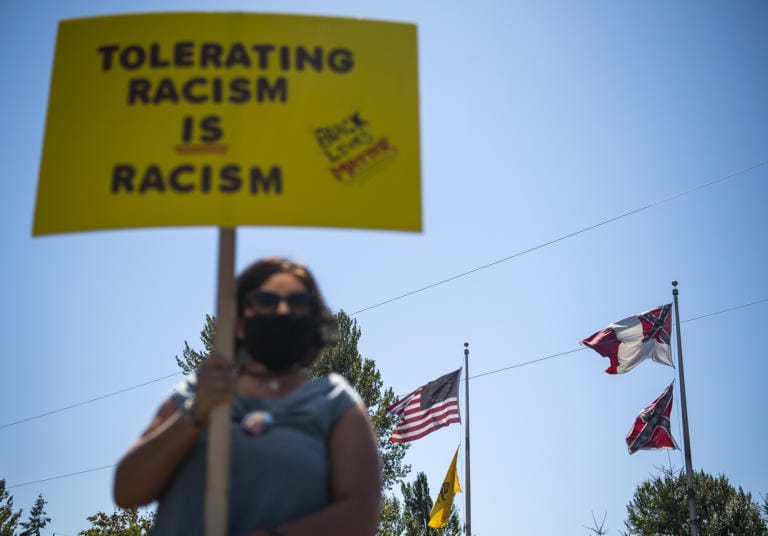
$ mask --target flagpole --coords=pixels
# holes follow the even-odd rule
[[[471,509],[470,476],[470,423],[469,400],[469,370],[468,366],[469,348],[469,343],[464,342],[465,372],[465,534],[471,536]]]
[[[686,469],[687,495],[689,511],[690,532],[691,536],[698,536],[698,525],[693,473],[689,433],[684,375],[679,312],[677,281],[672,281],[676,323],[676,329],[678,356],[678,363],[680,386],[681,407],[683,428],[684,450],[684,454]]]

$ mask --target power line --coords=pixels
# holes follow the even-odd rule
[[[0,429],[6,428],[12,426],[47,416],[87,404],[113,396],[151,384],[163,380],[182,374],[182,372],[177,372],[162,377],[116,391],[87,400],[70,405],[33,416],[5,424],[0,425]]]
[[[42,479],[34,481],[27,482],[6,487],[6,489],[11,489],[35,484],[50,481],[69,477],[91,472],[108,469],[116,467],[116,463],[111,465],[103,466],[84,470],[80,471],[57,476]]]
[[[586,347],[581,347],[575,349],[555,354],[529,361],[475,375],[468,378],[469,379],[474,379],[493,374],[548,360],[555,358],[560,357],[587,349]],[[681,324],[710,317],[740,309],[763,303],[768,302],[768,298],[725,309],[712,313],[696,317],[681,321]]]
[[[557,243],[598,228],[608,224],[698,191],[726,180],[759,168],[768,165],[768,160],[710,180],[693,188],[678,193],[573,232],[524,250],[420,288],[361,309],[350,314],[351,317],[444,284],[496,265]],[[5,428],[44,417],[107,398],[160,381],[176,376],[182,372],[172,374],[74,404],[6,424],[0,425],[0,429]],[[580,351],[585,348],[574,349],[476,375],[470,379],[478,378],[560,357]],[[115,464],[77,472],[15,485],[7,488],[20,487],[115,467]],[[768,299],[761,299],[756,301],[689,319],[682,322],[690,322],[763,303],[768,301]]]
[[[474,268],[448,278],[386,300],[351,313],[353,316],[433,288],[507,261],[546,247],[584,233],[629,216],[646,210],[695,192],[718,183],[761,167],[768,165],[768,160],[716,178],[695,187],[622,214],[567,234],[549,241],[511,255]]]
[[[475,375],[468,378],[469,379],[474,379],[493,374],[537,363],[554,358],[560,357],[586,349],[586,347],[582,347],[555,354],[548,356],[502,368]]]
[[[762,299],[753,302],[733,307],[712,313],[696,317],[682,321],[681,323],[685,323],[717,315],[736,310],[758,304],[768,302],[768,299]]]
[[[350,317],[364,312],[444,284],[507,261],[597,228],[618,220],[695,192],[731,178],[768,165],[768,160],[710,180],[692,188],[619,215],[530,248],[442,280],[350,313]],[[0,425],[0,429],[6,428],[90,403],[181,374],[180,372],[153,380],[68,406],[16,421]],[[766,300],[756,302],[735,307],[736,309],[759,303]],[[727,311],[720,311],[706,316],[720,314]],[[549,359],[559,355],[542,358]]]
[[[23,419],[0,425],[0,429],[9,427],[34,420],[81,406],[117,395],[132,390],[182,374],[182,372],[177,372],[165,376],[90,399]],[[585,349],[582,347],[544,357],[476,375],[468,379],[473,379],[503,371],[509,370],[570,354]],[[740,305],[681,321],[681,323],[685,323],[710,317],[756,305],[763,303],[768,302],[768,298],[766,298]]]
[[[578,352],[587,349],[583,347],[578,348],[543,357],[475,375],[468,379],[473,379],[537,363]],[[9,489],[65,478],[91,472],[108,469],[116,467],[116,464],[112,464],[57,476],[13,485],[6,488]],[[725,313],[763,303],[768,302],[768,298],[758,300],[745,304],[725,309],[708,314],[681,321],[681,323],[685,323]],[[128,388],[112,394],[117,394],[133,388]],[[94,400],[105,398],[111,395],[105,395]],[[152,381],[158,381],[174,375],[172,375]],[[83,403],[70,406],[73,407],[84,404]],[[67,408],[63,408],[55,411],[62,411]],[[144,385],[151,382],[146,382]]]

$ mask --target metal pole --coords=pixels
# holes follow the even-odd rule
[[[686,397],[680,327],[680,316],[679,311],[677,281],[672,281],[676,324],[676,331],[678,355],[678,363],[680,386],[681,407],[683,428],[684,450],[684,454],[686,469],[687,495],[689,511],[690,532],[691,536],[698,536],[698,525],[694,484],[694,477],[691,454]]]
[[[469,348],[469,343],[464,342],[465,372],[465,523],[466,535],[471,536],[471,520],[470,465],[470,423],[469,400],[469,371],[468,364]]]

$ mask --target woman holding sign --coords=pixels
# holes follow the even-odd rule
[[[303,266],[285,259],[267,258],[252,265],[237,279],[236,366],[217,356],[209,357],[161,406],[150,425],[117,466],[114,487],[115,502],[124,509],[159,501],[152,535],[195,535],[203,533],[203,506],[205,490],[207,423],[212,407],[225,403],[232,403],[229,534],[253,536],[375,535],[378,523],[381,475],[375,435],[365,407],[352,387],[336,373],[311,381],[305,373],[324,348],[337,340],[337,328],[311,273]]]

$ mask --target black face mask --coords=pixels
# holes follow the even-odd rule
[[[276,315],[255,315],[244,319],[244,338],[243,343],[245,348],[253,359],[262,363],[269,369],[273,371],[282,371],[290,368],[308,358],[316,343],[317,334],[316,321],[312,316]]]

